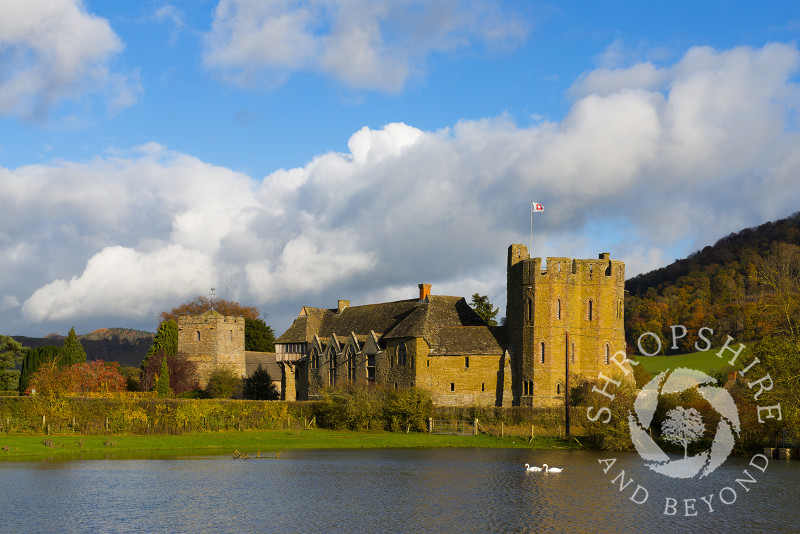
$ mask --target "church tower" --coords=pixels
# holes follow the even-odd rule
[[[219,368],[228,368],[238,377],[246,377],[244,330],[244,317],[224,316],[212,309],[198,316],[182,316],[178,318],[178,350],[186,353],[189,360],[194,361],[197,366],[198,380],[201,387],[205,387],[212,372]]]
[[[580,376],[594,379],[601,370],[609,377],[620,369],[612,362],[615,352],[625,351],[624,320],[624,262],[610,259],[609,253],[602,253],[597,260],[580,260],[561,257],[548,257],[544,266],[541,258],[530,258],[526,245],[514,244],[508,248],[506,327],[508,331],[511,354],[513,405],[544,407],[563,405],[568,372],[571,381]]]

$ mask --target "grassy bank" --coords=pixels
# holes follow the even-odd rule
[[[530,444],[526,438],[508,436],[501,438],[482,434],[475,436],[441,435],[422,433],[384,432],[359,432],[310,429],[304,430],[231,431],[192,433],[177,435],[115,435],[107,436],[87,435],[0,435],[0,460],[32,460],[54,456],[66,458],[94,454],[142,453],[155,451],[186,452],[232,453],[235,449],[254,457],[259,452],[264,456],[274,456],[278,451],[290,449],[371,448],[485,447],[490,448],[536,448],[540,449],[573,448],[580,447],[576,441],[569,442],[555,438],[535,438]]]

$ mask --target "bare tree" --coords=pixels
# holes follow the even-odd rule
[[[667,412],[667,417],[662,426],[662,434],[665,439],[672,443],[683,445],[684,449],[684,458],[688,457],[688,444],[697,440],[704,434],[705,430],[701,415],[696,409],[692,408],[686,410],[682,407],[678,407]]]

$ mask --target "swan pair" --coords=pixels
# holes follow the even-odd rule
[[[547,464],[543,464],[542,468],[535,466],[530,466],[526,462],[525,467],[527,472],[540,472],[542,471],[547,472],[560,473],[564,469],[555,467],[549,468]]]

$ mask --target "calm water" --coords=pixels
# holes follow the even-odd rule
[[[636,454],[614,454],[579,451],[533,451],[486,449],[433,449],[429,450],[312,450],[284,451],[279,458],[236,461],[229,456],[201,456],[148,459],[111,459],[0,463],[0,491],[4,513],[0,519],[0,532],[438,532],[791,532],[800,531],[800,461],[771,461],[765,473],[748,467],[749,459],[730,459],[703,483],[671,480],[646,470]],[[525,473],[523,463],[546,464],[566,468],[562,474]],[[610,481],[622,468],[636,481],[622,491]],[[733,481],[747,468],[756,480],[746,491]],[[719,491],[726,486],[736,489],[736,501],[728,506],[720,502]],[[648,491],[648,500],[639,506],[630,500],[637,483]],[[696,516],[685,517],[684,498],[696,498]],[[664,516],[666,497],[677,499],[677,515]],[[605,475],[597,459],[615,457],[617,461]],[[699,497],[711,493],[712,514]],[[725,490],[721,496],[730,502],[732,494]],[[635,498],[642,501],[642,489]]]

